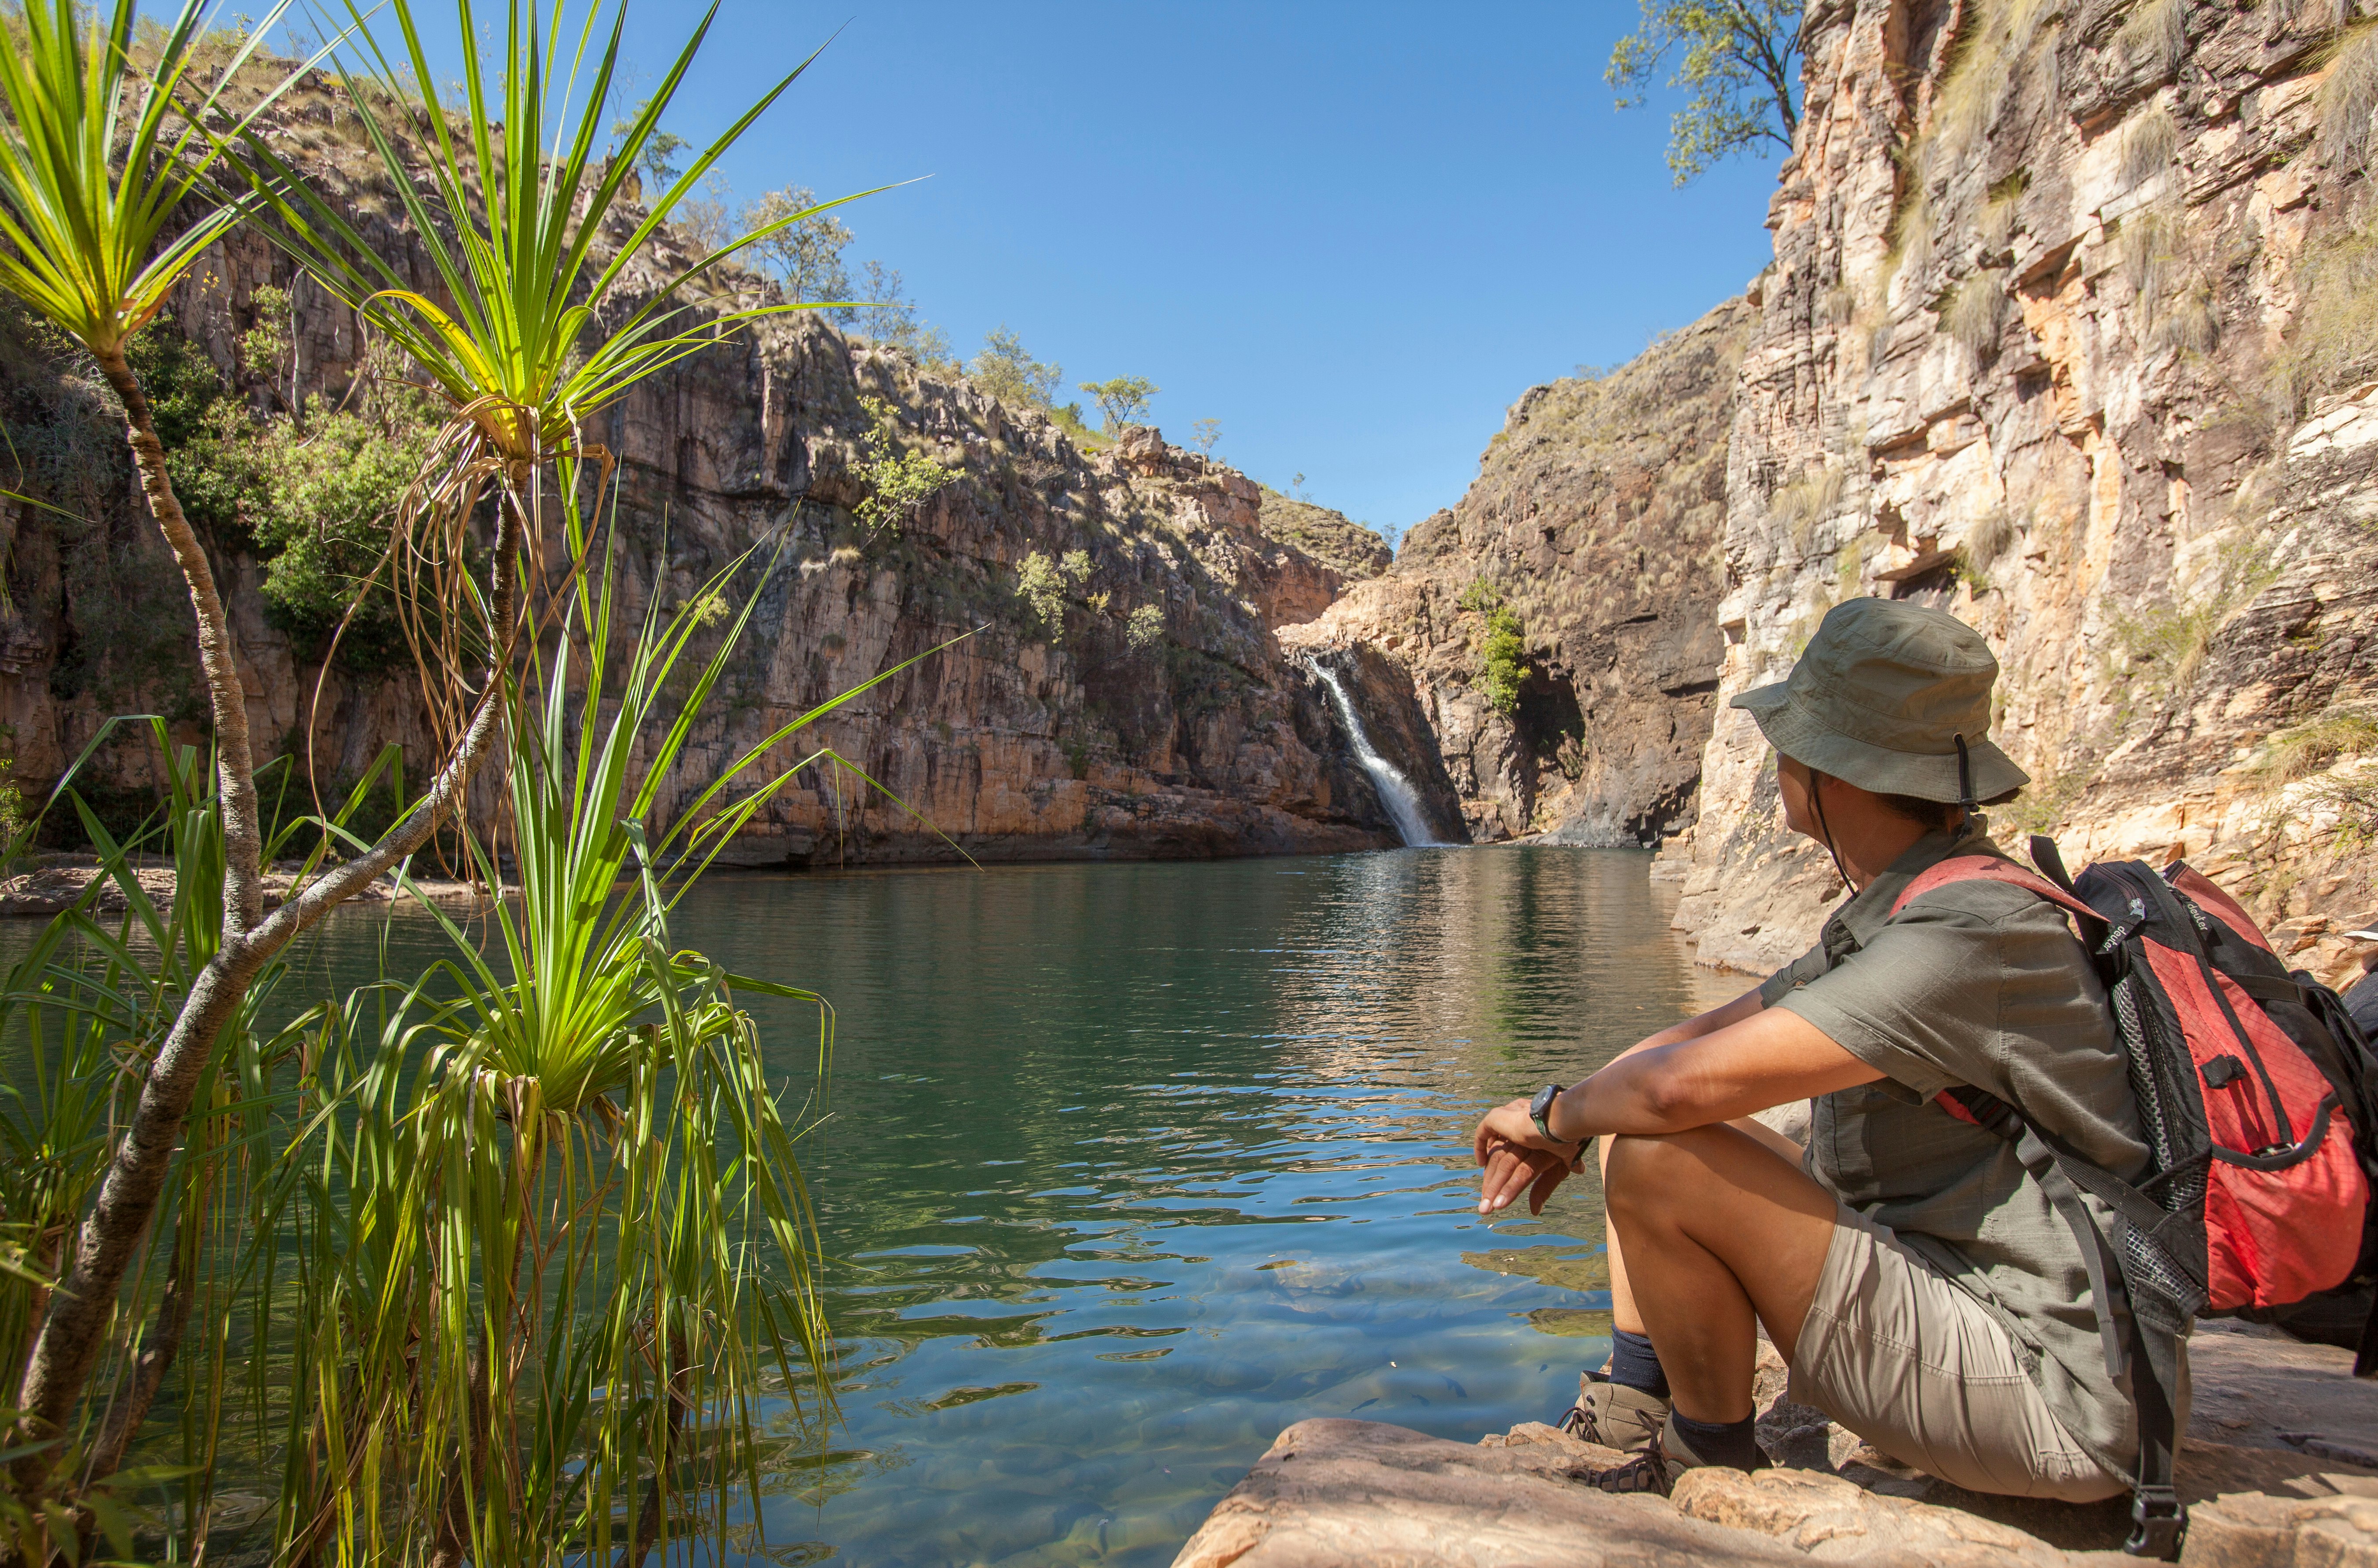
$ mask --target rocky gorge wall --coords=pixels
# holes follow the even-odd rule
[[[1470,838],[1483,843],[1538,833],[1555,843],[1606,846],[1654,843],[1690,825],[1723,646],[1715,624],[1725,504],[1725,444],[1737,366],[1755,322],[1754,311],[1737,299],[1666,338],[1631,363],[1595,378],[1567,378],[1528,390],[1482,455],[1480,474],[1458,505],[1411,528],[1386,572],[1353,585],[1324,614],[1282,634],[1289,646],[1318,652],[1359,644],[1386,652],[1427,714],[1438,754],[1415,765],[1441,764],[1459,796]],[[1486,674],[1485,644],[1497,610],[1516,618],[1524,667],[1507,708],[1496,705]],[[1387,706],[1398,679],[1382,664],[1366,690],[1365,706]]]
[[[2367,162],[2378,88],[2378,34],[2340,6],[2186,0],[1816,0],[1805,24],[1807,111],[1770,210],[1776,259],[1757,285],[1727,454],[1721,698],[1781,676],[1827,606],[1857,593],[1937,604],[1982,630],[2003,663],[1997,735],[2036,783],[1996,818],[2002,840],[2052,829],[2072,861],[2114,855],[2190,859],[2245,896],[2304,962],[2335,967],[2343,952],[2331,937],[2378,906],[2366,844],[2378,652],[2378,411]],[[1806,946],[1837,883],[1820,851],[1782,841],[1765,750],[1747,713],[1721,709],[1703,760],[1701,819],[1669,855],[1687,881],[1676,916],[1707,963],[1763,971]]]
[[[1840,886],[1822,851],[1781,832],[1768,748],[1730,696],[1783,676],[1830,606],[1868,593],[1939,605],[1980,629],[2002,661],[1995,731],[2035,783],[1992,816],[2003,842],[2052,831],[2072,863],[2111,856],[2192,860],[2242,896],[2301,963],[2340,974],[2343,929],[2378,923],[2378,235],[2368,197],[2378,132],[2378,27],[2352,4],[2162,0],[1812,0],[1802,24],[1806,109],[1769,211],[1775,256],[1748,292],[1611,375],[1532,389],[1514,406],[1462,502],[1411,530],[1392,566],[1286,636],[1299,649],[1369,644],[1409,673],[1474,838],[1665,846],[1653,875],[1686,882],[1675,918],[1706,964],[1764,973],[1806,947]],[[1516,692],[1494,701],[1495,616],[1523,663]]]
[[[748,567],[729,593],[761,592],[761,610],[661,802],[666,815],[749,747],[809,708],[912,658],[922,661],[780,747],[774,767],[828,746],[898,799],[828,765],[813,767],[756,818],[726,856],[730,862],[792,866],[910,859],[1193,856],[1365,848],[1397,842],[1393,828],[1309,669],[1281,655],[1274,628],[1317,616],[1338,593],[1339,569],[1264,531],[1262,490],[1244,475],[1129,426],[1111,449],[1087,452],[1037,411],[1007,409],[966,382],[929,377],[907,356],[802,316],[758,323],[653,378],[592,421],[589,433],[619,460],[621,615],[681,605],[719,568],[754,547],[775,570]],[[29,502],[0,501],[8,562],[0,623],[0,707],[15,779],[34,800],[115,712],[162,712],[186,741],[204,741],[187,601],[136,494],[110,394],[62,346],[12,317],[0,329],[0,397]],[[319,641],[290,632],[262,593],[264,568],[253,541],[233,527],[208,541],[234,616],[253,730],[265,750],[301,751],[310,730],[317,774],[329,785],[356,778],[384,744],[402,745],[415,777],[436,755],[411,667],[321,669]],[[254,237],[235,235],[197,267],[173,304],[179,330],[257,410],[272,401],[237,351],[266,282],[294,293],[292,377],[336,400],[364,358],[355,321]],[[900,449],[928,453],[957,476],[895,531],[867,536],[852,517],[867,491],[865,397],[883,400]],[[283,143],[325,185],[350,192],[368,231],[426,274],[387,202],[356,173],[355,151],[313,131],[300,93]],[[152,775],[144,741],[105,746],[81,782],[139,800]],[[1373,565],[1378,539],[1317,507],[1293,520],[1352,570]],[[653,287],[680,245],[667,235],[637,274]],[[1037,597],[1024,577],[1036,555],[1045,573]],[[485,778],[473,804],[483,818],[495,801]]]

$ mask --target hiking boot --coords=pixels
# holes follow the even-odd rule
[[[1626,1453],[1642,1452],[1669,1418],[1670,1402],[1626,1385],[1615,1383],[1601,1371],[1581,1371],[1578,1401],[1562,1416],[1557,1427],[1587,1442]]]
[[[1688,1469],[1709,1467],[1709,1463],[1695,1454],[1678,1432],[1671,1418],[1651,1432],[1644,1446],[1624,1464],[1594,1474],[1589,1478],[1599,1490],[1615,1493],[1653,1493],[1663,1498],[1670,1496],[1676,1480]],[[1755,1468],[1767,1468],[1763,1452]]]

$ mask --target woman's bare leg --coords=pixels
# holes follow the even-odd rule
[[[1613,1232],[1624,1239],[1632,1263],[1626,1266],[1629,1310],[1658,1349],[1676,1411],[1691,1419],[1735,1422],[1750,1415],[1756,1331],[1761,1322],[1787,1362],[1792,1359],[1834,1230],[1838,1209],[1833,1197],[1760,1140],[1729,1127],[1707,1127],[1675,1134],[1612,1138],[1604,1160],[1605,1199]]]
[[[1619,1331],[1640,1335],[1647,1333],[1628,1280],[1620,1237],[1605,1215],[1605,1241],[1614,1327]],[[1803,1158],[1803,1147],[1753,1119],[1746,1118],[1726,1124],[1760,1143],[1763,1146],[1797,1167]],[[1607,1136],[1599,1140],[1598,1160],[1604,1193],[1608,1191],[1610,1155],[1614,1139]]]

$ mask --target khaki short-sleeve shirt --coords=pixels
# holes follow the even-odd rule
[[[2008,1143],[1932,1103],[1942,1089],[1969,1084],[2022,1107],[2094,1162],[2125,1179],[2142,1179],[2149,1159],[2101,983],[2059,908],[2021,889],[1984,880],[1954,883],[1920,896],[1894,919],[1890,907],[1917,875],[1951,855],[1998,854],[1978,821],[1965,833],[1928,835],[1828,920],[1818,946],[1761,985],[1765,1004],[1792,1010],[1885,1078],[1813,1101],[1808,1170],[1843,1202],[1894,1233],[1952,1284],[1975,1296],[2008,1330],[2048,1406],[2095,1460],[2127,1478],[2135,1468],[2136,1426],[2132,1403],[2108,1368],[2081,1243]],[[2102,1227],[2111,1215],[2084,1196]]]

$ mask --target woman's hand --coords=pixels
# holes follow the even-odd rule
[[[1526,1100],[1515,1100],[1493,1109],[1480,1123],[1473,1139],[1473,1153],[1483,1169],[1479,1212],[1489,1215],[1508,1205],[1523,1190],[1529,1192],[1531,1214],[1540,1214],[1544,1203],[1574,1167],[1582,1145],[1556,1143],[1545,1138],[1536,1127]]]
[[[1575,1167],[1573,1155],[1522,1147],[1495,1138],[1480,1163],[1485,1167],[1482,1176],[1479,1213],[1491,1215],[1512,1203],[1523,1190],[1529,1194],[1531,1215],[1539,1215],[1555,1190]]]
[[[1473,1149],[1480,1164],[1484,1164],[1490,1141],[1495,1139],[1522,1147],[1574,1159],[1579,1150],[1578,1143],[1554,1143],[1539,1131],[1530,1112],[1530,1100],[1515,1099],[1490,1110],[1479,1124],[1473,1138]]]

